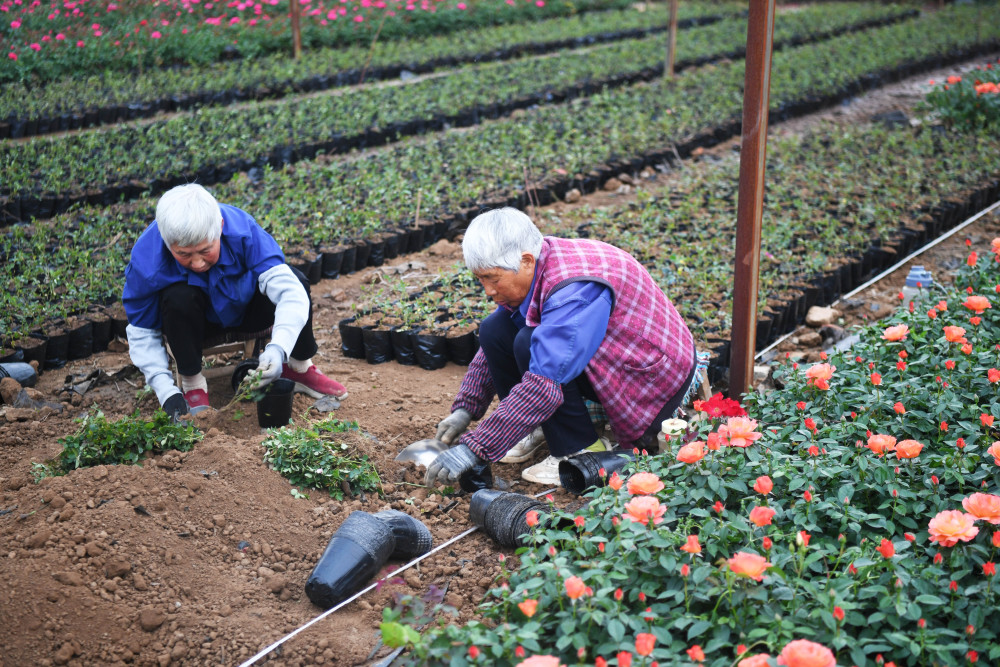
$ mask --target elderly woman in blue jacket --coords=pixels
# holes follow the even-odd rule
[[[313,333],[308,281],[301,273],[286,264],[279,244],[247,213],[235,207],[219,203],[205,188],[194,183],[175,187],[163,195],[157,203],[156,218],[135,243],[125,275],[123,301],[128,319],[127,334],[132,361],[141,371],[165,411],[173,416],[202,411],[210,407],[206,380],[202,372],[203,341],[228,332],[251,334],[271,329],[270,340],[258,359],[262,386],[282,376],[294,380],[296,390],[318,398],[329,394],[341,399],[348,395],[344,386],[321,373],[311,361],[318,348]],[[175,386],[163,340],[167,341],[177,362],[182,387]]]

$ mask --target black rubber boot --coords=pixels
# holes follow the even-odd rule
[[[396,540],[389,523],[369,513],[354,511],[343,523],[332,537],[323,555],[308,578],[305,588],[306,594],[313,603],[325,609],[332,607],[362,588],[383,566],[396,549]]]

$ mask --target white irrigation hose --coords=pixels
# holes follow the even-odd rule
[[[883,279],[901,267],[914,258],[929,250],[967,227],[1000,206],[1000,201],[998,201],[980,211],[933,241],[923,246],[898,262],[851,291],[837,298],[831,306],[851,297]],[[760,359],[763,355],[776,347],[795,334],[797,330],[793,330],[777,339],[755,355],[755,359]]]
[[[267,655],[282,644],[307,628],[347,605],[380,585],[381,579],[372,584],[291,632],[262,650],[241,664],[240,667],[248,667]],[[468,529],[393,571],[392,575],[406,570],[448,546],[479,530],[478,525]],[[536,498],[557,490],[553,488],[541,492],[531,497]]]

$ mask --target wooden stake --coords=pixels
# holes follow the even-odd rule
[[[775,7],[775,0],[750,0],[746,60],[738,200],[731,343],[729,397],[738,399],[751,388],[755,348],[762,208],[763,202],[770,77]]]
[[[678,0],[669,0],[669,27],[666,59],[664,72],[668,79],[673,79],[675,76],[674,68],[675,62],[678,14]]]
[[[298,0],[289,0],[290,4],[290,13],[293,48],[293,57],[297,60],[301,58],[302,49],[301,32],[301,7]]]

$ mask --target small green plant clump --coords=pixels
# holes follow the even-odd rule
[[[62,475],[77,468],[111,464],[139,464],[146,454],[169,450],[188,451],[204,437],[201,431],[187,422],[175,423],[161,410],[157,410],[149,421],[141,419],[138,412],[116,421],[109,421],[99,409],[78,420],[80,427],[73,435],[60,439],[63,449],[57,457],[44,463],[34,463],[32,467],[36,483],[45,477]]]
[[[961,130],[972,130],[997,125],[1000,121],[1000,70],[997,63],[988,63],[964,75],[952,75],[941,81],[930,81],[935,87],[926,97],[925,106],[937,115],[946,126]]]
[[[288,479],[293,486],[314,488],[328,492],[331,497],[339,500],[344,498],[345,493],[355,493],[363,491],[378,491],[381,486],[379,475],[373,464],[363,455],[354,455],[349,444],[336,438],[337,434],[360,429],[357,422],[345,422],[331,417],[314,423],[308,427],[290,426],[272,430],[270,435],[262,444],[265,450],[265,462],[273,469]]]

